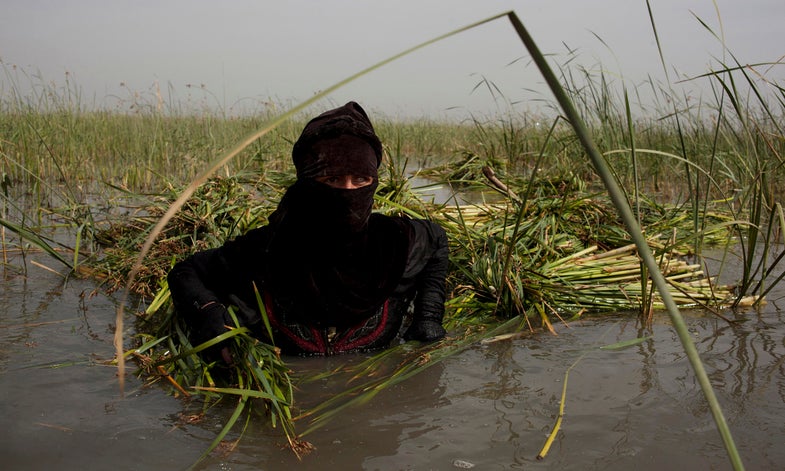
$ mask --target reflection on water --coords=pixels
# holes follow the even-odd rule
[[[0,451],[4,470],[48,469],[162,469],[166,465],[176,467],[195,456],[200,445],[183,439],[183,434],[170,434],[160,419],[171,411],[181,408],[180,402],[155,391],[141,391],[137,382],[131,381],[125,398],[119,397],[115,368],[105,365],[102,361],[113,357],[112,335],[115,307],[113,300],[94,292],[95,283],[74,280],[67,281],[59,276],[31,265],[27,279],[21,275],[5,276],[0,300],[0,428],[2,432]],[[148,454],[149,444],[155,444]]]
[[[468,188],[465,186],[459,188],[455,188],[446,183],[436,182],[429,179],[418,176],[416,168],[410,168],[409,173],[410,177],[408,182],[410,190],[424,201],[439,204],[446,204],[450,205],[459,204],[474,204],[488,202],[496,202],[504,198],[500,194],[489,187]]]
[[[196,469],[409,469],[455,469],[472,464],[478,469],[727,469],[731,468],[701,391],[666,315],[662,312],[651,327],[642,326],[633,315],[588,318],[557,329],[558,335],[537,332],[516,340],[477,345],[382,393],[364,406],[351,408],[307,437],[318,449],[300,463],[281,446],[280,431],[268,429],[261,420],[251,422],[236,450],[227,456],[212,456]],[[230,404],[210,410],[204,421],[191,425],[182,418],[199,410],[198,405],[169,397],[157,388],[145,389],[130,375],[125,397],[119,396],[114,369],[102,362],[113,357],[112,328],[116,306],[113,299],[99,293],[91,282],[68,280],[31,266],[28,279],[18,275],[4,279],[0,300],[0,428],[3,432],[0,448],[4,469],[185,469],[209,444],[232,409]],[[785,359],[785,319],[777,304],[779,290],[762,309],[739,312],[733,325],[699,310],[684,313],[747,469],[782,469],[785,465]],[[306,405],[343,390],[345,377],[334,375],[324,380],[303,385],[297,397]],[[535,459],[557,415],[566,370],[571,366],[564,420],[554,445],[543,461]],[[300,372],[333,370],[343,362],[362,360],[358,357],[291,359],[292,368]],[[599,347],[639,337],[649,337],[645,342],[624,349],[606,350]]]

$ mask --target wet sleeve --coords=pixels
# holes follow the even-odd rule
[[[407,266],[404,275],[404,280],[412,285],[416,292],[414,302],[414,317],[406,337],[419,340],[436,340],[443,337],[445,333],[442,324],[446,294],[446,278],[449,261],[449,249],[447,237],[443,228],[437,224],[427,220],[412,220],[413,234]]]
[[[192,314],[202,307],[212,302],[220,302],[221,281],[226,276],[221,249],[212,249],[202,252],[198,252],[179,262],[170,270],[167,279],[174,304],[177,311],[183,314]]]
[[[226,306],[242,304],[239,296],[245,295],[258,266],[259,252],[259,232],[252,232],[226,243],[222,247],[195,253],[177,264],[170,270],[167,278],[174,306],[178,315],[184,319],[191,332],[192,341],[200,343],[226,331],[226,326],[234,324]],[[256,311],[249,309],[240,309],[234,312],[241,325],[252,325],[257,319]]]

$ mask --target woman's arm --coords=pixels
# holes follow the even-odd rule
[[[178,263],[172,268],[167,277],[175,308],[179,315],[183,317],[191,330],[193,341],[202,342],[225,332],[228,326],[234,326],[234,322],[226,307],[231,304],[236,307],[235,313],[241,326],[250,326],[260,319],[255,307],[253,284],[260,272],[262,249],[266,235],[265,228],[259,228],[242,235],[218,248],[198,252]]]
[[[201,343],[227,331],[226,325],[231,325],[231,319],[225,306],[222,302],[223,281],[228,275],[224,267],[222,249],[211,249],[206,251],[196,253],[175,265],[170,271],[167,278],[174,305],[178,315],[184,319],[191,332],[191,340],[196,344]]]
[[[410,250],[409,260],[403,278],[413,280],[416,296],[414,302],[414,315],[410,326],[404,336],[408,340],[433,341],[441,339],[447,334],[442,324],[444,313],[444,306],[446,295],[446,286],[445,282],[449,263],[449,249],[447,237],[443,228],[434,222],[423,220],[412,220],[413,234]]]
[[[217,287],[216,280],[212,279],[211,273],[215,274],[215,269],[210,269],[221,265],[216,261],[221,257],[219,249],[212,249],[202,252],[198,252],[179,262],[168,273],[167,279],[175,306],[178,312],[185,315],[192,314],[209,303],[220,302],[218,294],[214,291]]]

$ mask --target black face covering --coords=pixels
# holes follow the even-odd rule
[[[373,196],[378,185],[375,180],[371,185],[356,189],[344,189],[334,188],[314,180],[299,180],[289,188],[279,204],[278,209],[270,217],[270,224],[276,226],[279,238],[285,234],[292,242],[297,241],[300,251],[318,259],[331,256],[344,256],[354,245],[367,243],[368,226],[373,204]]]
[[[270,218],[270,227],[274,233],[267,251],[267,276],[271,293],[291,320],[311,323],[318,326],[348,326],[370,317],[392,293],[402,275],[408,251],[408,232],[394,219],[370,216],[376,183],[357,189],[336,189],[312,180],[300,180],[288,189],[276,212]]]

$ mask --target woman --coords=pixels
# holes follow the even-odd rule
[[[186,319],[194,344],[209,340],[234,325],[225,306],[234,305],[239,322],[260,337],[265,337],[255,289],[260,293],[273,330],[274,342],[285,354],[328,354],[383,348],[399,336],[427,342],[444,338],[443,319],[448,252],[447,238],[443,228],[429,221],[372,214],[373,196],[378,184],[378,170],[382,157],[382,146],[364,109],[352,102],[312,118],[293,147],[292,155],[298,179],[286,192],[266,226],[255,229],[215,249],[197,253],[175,265],[167,277],[176,309]]]

